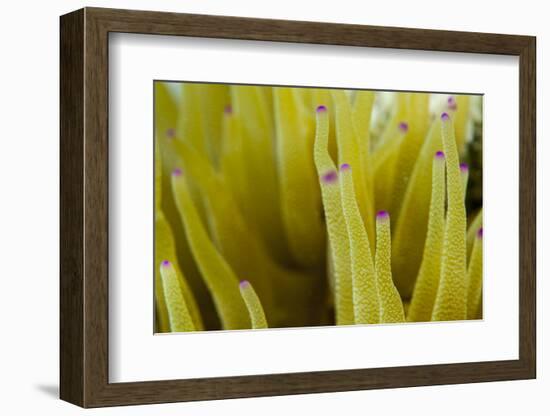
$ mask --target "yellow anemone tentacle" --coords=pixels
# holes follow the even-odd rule
[[[414,167],[411,179],[410,179],[397,222],[393,229],[392,254],[392,266],[394,281],[403,298],[407,300],[411,297],[414,285],[422,260],[426,237],[430,206],[430,197],[432,190],[432,167],[434,154],[442,148],[440,120],[436,120],[432,125],[426,140],[420,152]]]
[[[329,153],[328,147],[329,133],[329,115],[326,106],[319,106],[317,110],[317,126],[314,150],[315,162],[321,187],[323,204],[330,248],[329,253],[331,257],[332,274],[334,278],[334,286],[336,321],[337,325],[353,324],[354,320],[352,290],[350,253],[348,235],[344,218],[340,192],[340,186],[337,169]]]
[[[439,151],[434,157],[432,171],[432,189],[428,225],[428,229],[422,262],[416,282],[408,311],[407,320],[413,322],[417,322],[430,321],[432,314],[439,283],[439,278],[441,266],[441,260],[445,222],[445,157],[443,152]]]
[[[201,111],[201,105],[202,85],[193,83],[182,83],[180,86],[180,103],[179,114],[176,132],[177,139],[191,144],[202,154],[208,157],[208,146],[204,132],[203,127]]]
[[[468,282],[467,319],[477,319],[481,318],[482,283],[483,243],[483,228],[478,228],[468,269]]]
[[[308,142],[307,133],[304,129],[298,117],[298,105],[296,97],[291,88],[273,88],[278,155],[278,174],[284,227],[290,250],[295,261],[304,268],[314,268],[322,265],[326,246],[326,234],[323,228],[321,209],[321,197],[313,160],[313,152]]]
[[[174,171],[172,178],[172,185],[178,209],[180,213],[191,248],[206,284],[212,296],[224,329],[245,329],[250,327],[250,321],[247,310],[238,290],[238,280],[234,273],[223,257],[217,250],[210,239],[195,207],[187,183],[180,169]]]
[[[220,153],[222,146],[222,142],[223,118],[224,110],[229,105],[230,101],[229,86],[222,84],[201,84],[201,94],[199,95],[200,111],[202,125],[202,129],[204,136],[203,140],[206,148],[206,152],[211,163],[215,166],[219,166]]]
[[[404,311],[402,302],[399,293],[393,283],[391,269],[391,242],[390,217],[388,211],[380,211],[376,217],[376,250],[375,259],[376,279],[378,292],[380,312],[380,323],[395,323],[404,321]]]
[[[263,240],[259,237],[256,229],[252,227],[240,210],[230,189],[225,183],[226,178],[219,175],[208,162],[189,145],[183,143],[181,152],[187,169],[187,176],[199,185],[207,214],[210,234],[217,248],[237,276],[249,276],[267,311],[269,320],[273,326],[281,322],[292,322],[306,324],[309,319],[304,311],[311,311],[311,305],[307,302],[297,302],[296,298],[303,299],[304,293],[310,293],[313,303],[316,296],[322,296],[322,290],[316,278],[318,275],[299,270],[285,268],[276,262]]]
[[[372,156],[374,176],[375,180],[373,186],[375,206],[377,210],[389,210],[392,199],[392,187],[394,183],[394,179],[399,151],[402,142],[407,139],[408,129],[408,122],[401,122],[392,127],[393,134],[384,145],[374,152]]]
[[[166,259],[172,259],[172,266],[176,272],[182,294],[196,330],[203,330],[203,323],[197,303],[187,280],[187,275],[184,275],[177,257],[176,243],[172,228],[167,219],[162,208],[162,178],[163,174],[161,157],[158,139],[155,142],[155,162],[156,166],[155,173],[155,243],[154,247],[155,253],[155,264],[160,264],[160,262]],[[166,302],[162,288],[162,281],[159,268],[155,267],[155,291],[157,328],[159,332],[170,332],[170,327],[169,316]]]
[[[466,198],[467,190],[469,175],[469,168],[467,164],[465,163],[461,163],[460,166],[460,170],[462,181],[463,187],[464,199]]]
[[[245,215],[278,261],[282,262],[289,257],[283,223],[282,200],[283,196],[279,191],[278,167],[277,163],[278,157],[275,143],[274,118],[274,110],[270,98],[272,88],[267,87],[239,85],[231,87],[232,106],[230,110],[236,124],[237,143],[234,148],[242,157],[234,163],[240,163],[240,170],[244,171],[243,184],[240,193],[240,205]]]
[[[357,91],[353,105],[353,120],[360,153],[360,157],[363,169],[363,174],[366,182],[367,212],[370,218],[374,217],[375,208],[374,193],[373,169],[371,155],[371,147],[370,128],[375,98],[375,93],[372,91],[362,91]]]
[[[391,191],[390,211],[393,218],[398,219],[408,184],[410,179],[421,148],[425,140],[429,125],[429,94],[421,93],[411,93],[410,98],[407,119],[409,130],[406,139],[402,141],[396,160],[396,168]]]
[[[176,272],[176,276],[179,282],[179,288],[193,321],[194,327],[198,330],[203,330],[203,324],[200,312],[197,303],[186,278],[180,266],[177,258],[174,238],[170,227],[162,211],[157,211],[155,222],[155,263],[158,264],[165,259],[171,259],[171,266]],[[168,320],[168,306],[164,298],[164,290],[155,290],[160,332],[168,332],[167,326]],[[162,286],[162,280],[160,275],[160,271],[156,267],[155,274],[155,283],[160,289]]]
[[[466,217],[463,186],[460,171],[458,154],[452,121],[447,112],[441,115],[442,127],[441,132],[446,159],[447,177],[447,217],[444,238],[440,282],[432,316],[432,320],[441,321],[466,319]]]
[[[239,285],[240,292],[248,310],[252,326],[252,329],[263,329],[268,328],[268,326],[264,311],[261,302],[253,288],[251,284],[247,281],[241,281]]]
[[[468,95],[459,94],[454,100],[449,101],[450,108],[453,113],[453,119],[454,121],[456,138],[459,155],[462,155],[464,151],[468,132],[469,124],[471,120],[470,116],[471,106],[471,97]]]
[[[352,175],[357,204],[368,235],[370,244],[374,245],[374,226],[373,213],[371,209],[373,206],[373,201],[369,194],[367,177],[364,172],[364,153],[360,151],[360,146],[354,126],[351,104],[344,91],[340,90],[333,90],[332,95],[335,106],[336,138],[338,150],[338,160],[340,164],[349,163],[353,168]]]
[[[367,324],[378,323],[380,319],[379,313],[380,309],[379,304],[375,269],[370,247],[369,240],[360,214],[355,195],[353,179],[351,172],[352,167],[347,164],[343,164],[340,169],[341,181],[341,194],[344,217],[346,222],[350,248],[350,254],[352,269],[353,302],[355,321],[356,324]]]
[[[483,211],[481,208],[475,215],[472,220],[468,228],[467,235],[467,245],[468,261],[471,257],[471,254],[475,240],[477,232],[483,225]]]
[[[171,332],[181,332],[194,331],[195,327],[180,288],[180,280],[177,275],[177,271],[169,260],[163,260],[160,266],[160,270],[161,282],[168,313],[170,328]]]

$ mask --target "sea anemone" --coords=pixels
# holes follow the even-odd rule
[[[155,323],[157,332],[179,332],[221,329],[245,329],[462,320],[482,318],[481,118],[481,97],[477,96],[355,90],[155,82]]]

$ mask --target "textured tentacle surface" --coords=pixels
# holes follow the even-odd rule
[[[392,256],[392,263],[395,283],[404,299],[410,298],[422,259],[429,215],[432,184],[432,171],[433,155],[442,148],[440,121],[436,121],[432,126],[421,150],[408,185],[401,210],[394,229]]]
[[[347,164],[343,164],[340,169],[342,179],[341,193],[343,210],[346,223],[349,241],[352,273],[353,301],[355,319],[355,323],[361,324],[378,323],[380,319],[379,312],[380,308],[379,303],[375,269],[371,252],[369,241],[355,197],[353,178],[351,174],[351,167]]]
[[[376,278],[378,292],[380,313],[380,322],[387,323],[395,323],[404,321],[404,311],[402,302],[399,293],[393,283],[391,269],[391,244],[390,217],[387,211],[380,211],[376,217],[376,252],[375,256]]]
[[[177,271],[168,260],[163,260],[160,266],[160,272],[162,288],[166,302],[170,332],[181,332],[194,331],[195,327],[186,303],[181,291],[180,280],[177,275]]]
[[[354,323],[350,253],[348,237],[341,200],[340,185],[337,169],[328,151],[328,141],[329,119],[328,110],[324,105],[317,108],[317,125],[315,145],[314,150],[315,162],[322,192],[323,204],[330,248],[331,262],[333,268],[336,320],[337,324],[350,324]]]
[[[466,218],[463,183],[461,176],[456,142],[451,118],[446,112],[441,115],[442,125],[441,129],[444,149],[446,156],[447,180],[447,201],[448,209],[444,237],[440,281],[432,318],[434,320],[461,320],[466,319]]]
[[[432,188],[427,235],[422,262],[415,286],[408,313],[407,319],[414,322],[425,321],[430,321],[438,288],[440,271],[445,222],[445,157],[443,152],[437,152],[434,157],[432,171]]]

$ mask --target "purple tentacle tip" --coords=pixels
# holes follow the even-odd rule
[[[181,176],[182,172],[183,171],[179,168],[175,168],[172,172],[172,175],[175,176]]]
[[[446,121],[448,121],[450,118],[448,113],[444,112],[441,115],[441,120]]]
[[[224,114],[228,115],[232,114],[233,110],[232,106],[230,105],[226,105],[224,108]]]
[[[443,151],[438,151],[435,153],[435,157],[439,159],[444,159],[445,157],[445,155]]]
[[[404,133],[406,133],[407,132],[409,127],[407,122],[400,122],[398,125],[399,130],[400,130]]]
[[[246,288],[251,285],[250,284],[249,281],[245,280],[241,280],[239,284],[240,288]]]
[[[379,211],[376,216],[377,219],[389,219],[389,215],[388,211],[382,210],[383,211]]]
[[[338,178],[337,172],[332,170],[322,175],[321,179],[323,183],[334,183]]]
[[[477,238],[482,238],[483,236],[483,229],[482,227],[478,229],[477,234]]]
[[[168,128],[165,133],[167,138],[169,138],[171,139],[175,137],[175,129],[173,128]]]
[[[449,110],[456,111],[457,109],[457,103],[454,97],[453,96],[449,96],[447,100],[448,108]]]
[[[318,113],[322,113],[327,111],[327,110],[326,106],[322,105],[321,105],[317,107],[316,112]]]
[[[468,164],[466,163],[461,163],[460,166],[460,170],[463,172],[468,172],[469,168]]]
[[[162,263],[161,263],[163,267],[166,267],[170,266],[170,261],[168,260],[163,260]]]
[[[346,171],[351,169],[351,166],[349,164],[345,163],[341,165],[340,168],[341,171]]]

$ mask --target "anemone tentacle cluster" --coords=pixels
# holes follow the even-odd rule
[[[480,177],[481,156],[469,151],[480,138],[480,96],[415,93],[389,93],[355,90],[155,82],[155,316],[157,332],[178,332],[220,329],[258,329],[282,327],[393,323],[480,319],[482,314],[482,207],[470,191],[472,178]],[[477,170],[472,173],[465,161],[473,161]]]

